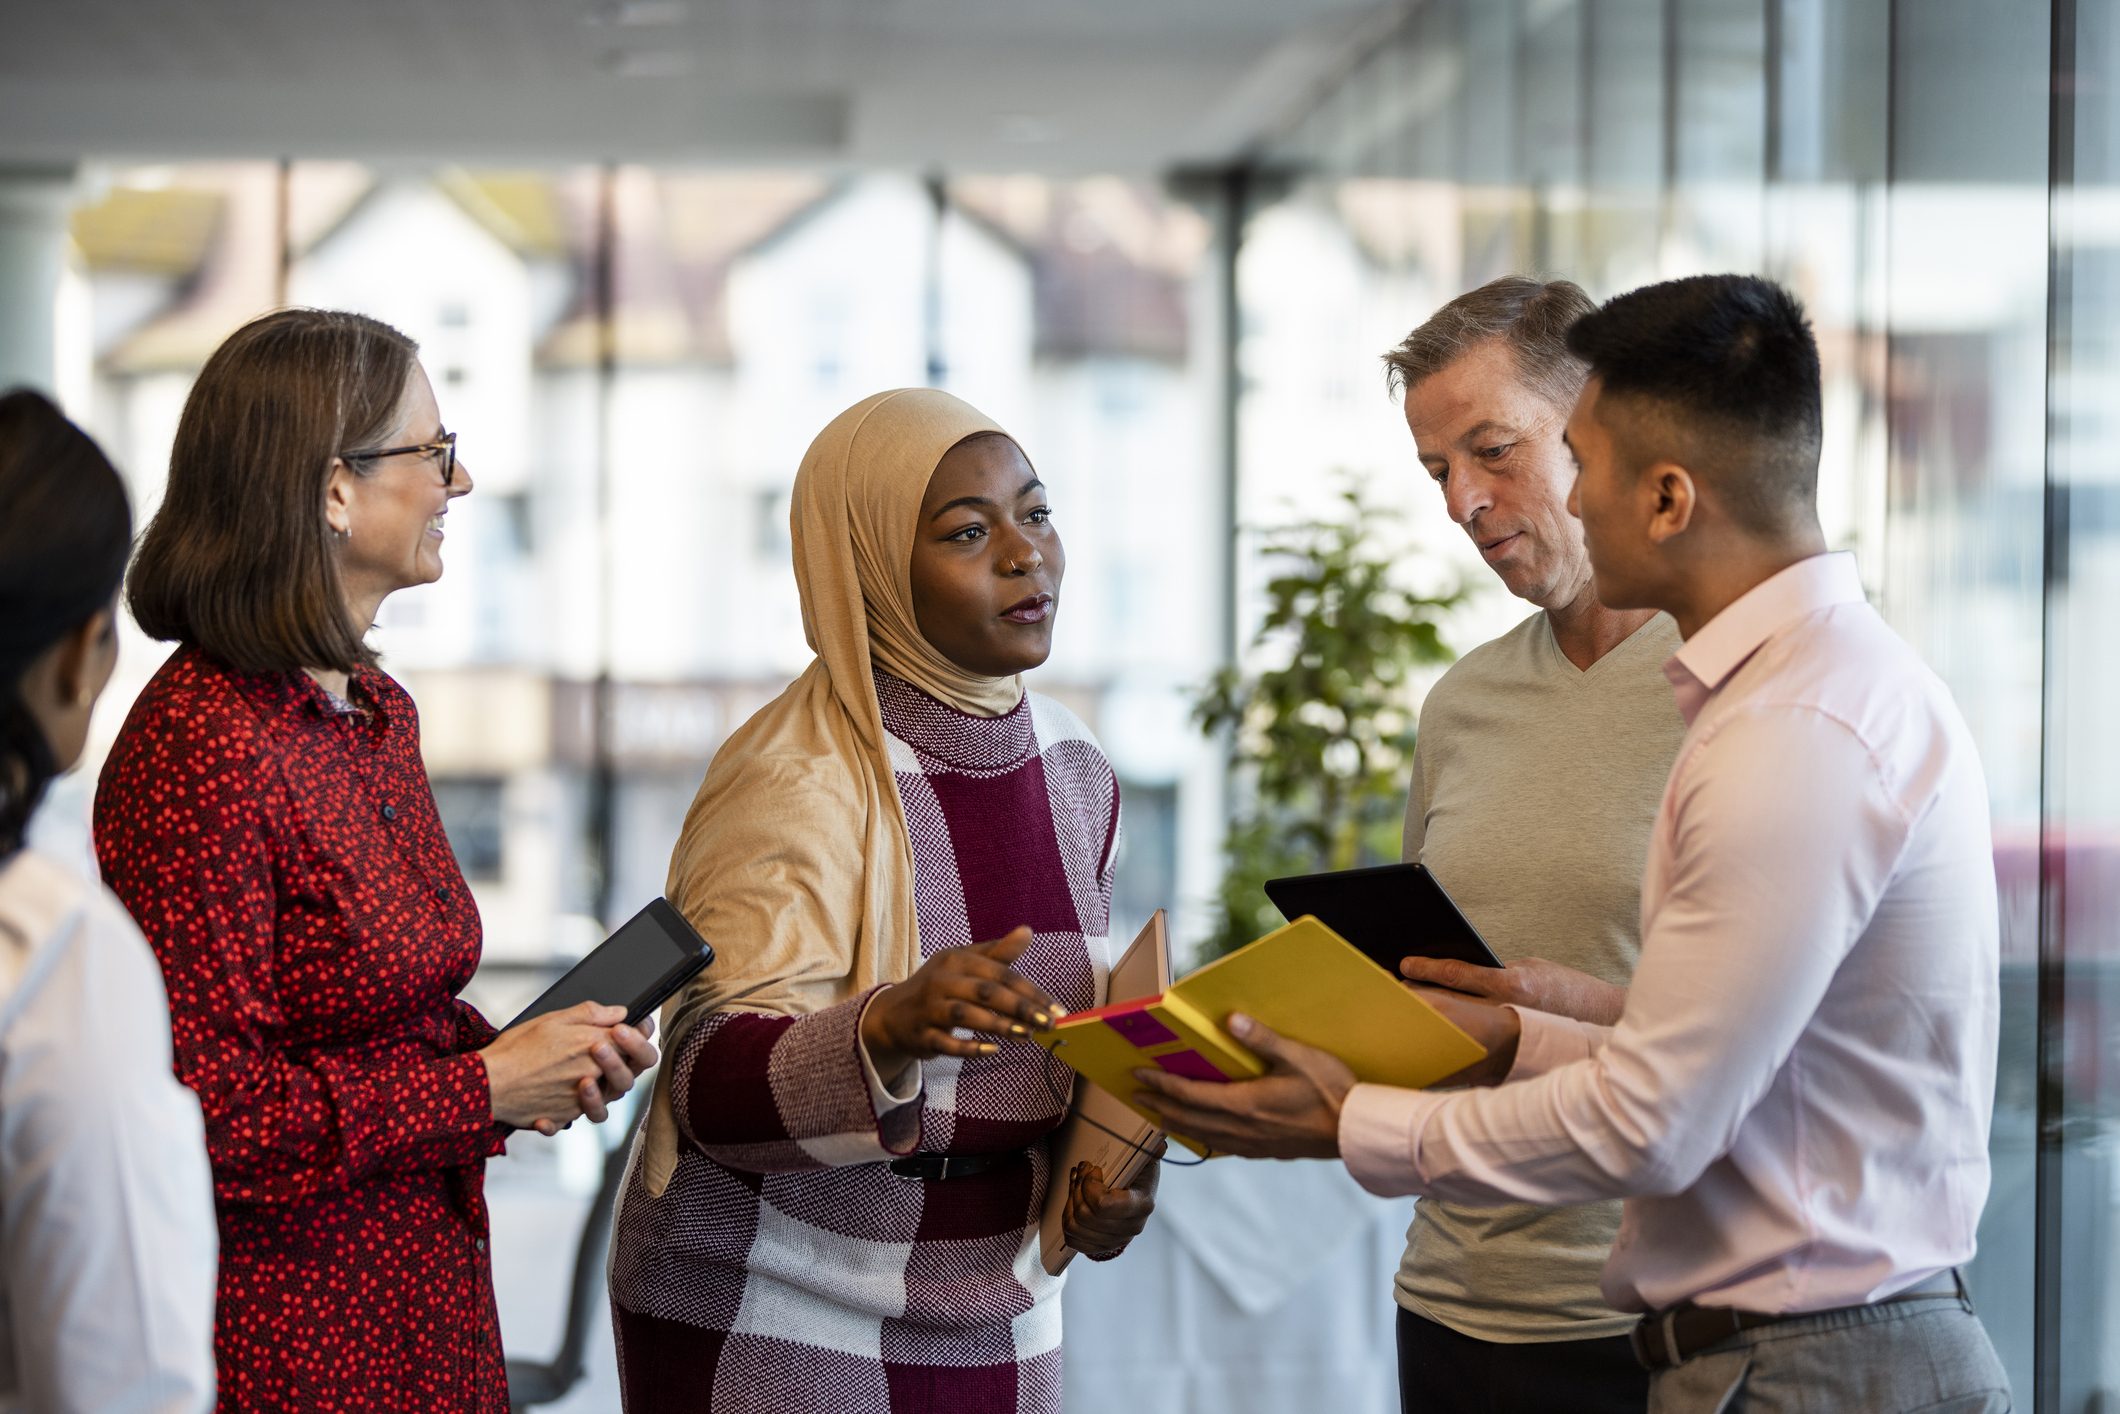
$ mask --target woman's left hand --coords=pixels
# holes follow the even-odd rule
[[[1063,1225],[1068,1247],[1093,1259],[1115,1255],[1143,1230],[1154,1209],[1154,1195],[1159,1177],[1161,1147],[1144,1166],[1130,1188],[1109,1188],[1099,1165],[1081,1164],[1069,1176],[1070,1190]]]

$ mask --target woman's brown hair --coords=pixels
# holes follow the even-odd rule
[[[413,340],[390,326],[361,314],[290,308],[260,317],[234,332],[210,357],[189,394],[174,440],[165,498],[141,542],[128,582],[128,602],[139,625],[152,637],[189,643],[238,670],[258,672],[312,668],[348,672],[375,662],[362,626],[349,621],[324,506],[333,460],[349,450],[374,447],[395,428],[418,352]]]

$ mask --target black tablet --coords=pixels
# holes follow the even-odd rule
[[[715,958],[713,949],[666,899],[658,897],[572,968],[508,1024],[511,1028],[535,1017],[586,1001],[626,1006],[628,1024],[637,1025]]]
[[[1407,956],[1441,957],[1492,967],[1503,966],[1429,871],[1417,862],[1275,879],[1264,884],[1266,894],[1288,920],[1311,914],[1393,975],[1399,976],[1399,961]]]

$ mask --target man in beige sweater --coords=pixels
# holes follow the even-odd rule
[[[1594,305],[1575,284],[1504,277],[1453,300],[1384,356],[1391,386],[1405,388],[1404,411],[1420,459],[1460,524],[1509,591],[1541,611],[1460,659],[1431,692],[1421,713],[1403,855],[1426,864],[1508,967],[1501,972],[1440,961],[1408,960],[1407,976],[1591,1021],[1616,1021],[1639,950],[1639,892],[1651,824],[1684,729],[1661,667],[1681,643],[1668,615],[1606,609],[1595,597],[1580,524],[1566,508],[1575,470],[1561,435],[1587,371],[1565,346],[1566,329]],[[1620,1205],[1469,1208],[1426,1198],[1418,1203],[1396,1285],[1402,1405],[1407,1414],[1642,1411],[1648,1384],[1625,1339],[1634,1319],[1605,1306],[1597,1279],[1619,1227]]]

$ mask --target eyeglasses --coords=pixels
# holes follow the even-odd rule
[[[439,457],[442,470],[442,485],[446,488],[452,484],[456,460],[455,448],[458,434],[449,431],[437,439],[427,443],[366,451],[352,451],[339,453],[341,459],[349,462],[374,460],[399,455],[417,454]]]

